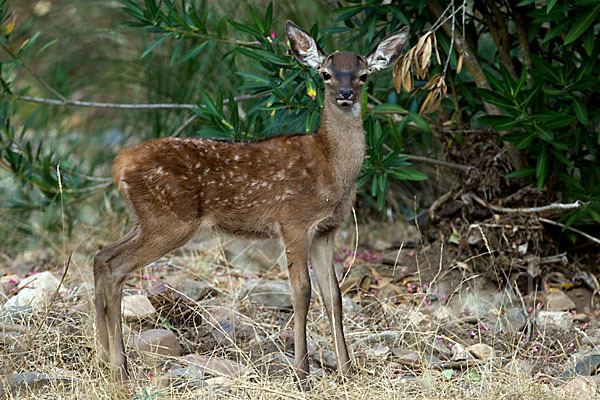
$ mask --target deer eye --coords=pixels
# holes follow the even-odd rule
[[[331,79],[331,75],[327,72],[325,70],[322,74],[323,79],[326,81],[327,81]]]
[[[368,76],[366,75],[368,74],[363,74],[359,76],[359,80],[364,83],[365,82],[366,82]]]

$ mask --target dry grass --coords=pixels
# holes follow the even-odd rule
[[[217,376],[206,379],[200,388],[191,380],[180,379],[165,385],[164,372],[179,361],[163,359],[161,365],[152,365],[134,353],[130,359],[131,380],[124,386],[115,385],[96,359],[92,306],[91,244],[86,233],[78,244],[68,243],[87,257],[74,257],[59,297],[48,312],[30,315],[22,324],[26,327],[16,344],[7,338],[0,342],[0,380],[24,371],[43,373],[56,377],[40,388],[5,393],[6,399],[315,399],[365,399],[372,400],[395,399],[554,399],[569,398],[562,389],[563,384],[541,374],[507,373],[502,366],[512,358],[527,359],[537,365],[547,363],[551,355],[562,363],[570,354],[565,348],[561,353],[549,338],[539,337],[539,348],[548,348],[533,355],[520,345],[520,337],[486,337],[486,343],[492,341],[501,351],[490,362],[478,362],[452,371],[429,363],[425,358],[436,353],[432,344],[440,338],[450,345],[461,342],[464,332],[448,330],[425,309],[423,296],[409,295],[402,301],[382,300],[375,297],[361,301],[362,308],[344,315],[344,323],[354,365],[354,374],[343,382],[331,368],[321,365],[319,350],[331,350],[331,337],[323,308],[318,298],[313,302],[309,315],[308,336],[317,350],[311,358],[313,390],[305,393],[299,390],[285,361],[291,354],[291,313],[263,310],[253,307],[245,295],[245,274],[224,262],[222,243],[211,249],[198,250],[196,243],[146,268],[129,281],[126,290],[147,290],[158,281],[171,282],[181,276],[208,280],[221,291],[215,301],[172,301],[164,298],[157,316],[131,325],[126,334],[155,327],[173,329],[184,349],[184,354],[193,353],[215,358],[235,360],[249,369],[245,376]],[[399,362],[390,352],[394,347],[416,352],[420,358],[411,366]],[[368,338],[383,332],[392,332],[393,340],[382,343],[370,343]],[[215,315],[228,315],[235,329],[225,329]],[[280,275],[280,270],[269,271],[270,277]],[[202,321],[195,317],[203,314]]]

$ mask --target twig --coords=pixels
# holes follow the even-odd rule
[[[137,110],[177,109],[187,109],[191,110],[206,106],[203,105],[189,104],[160,103],[148,104],[104,103],[106,102],[98,102],[82,101],[70,99],[60,100],[36,97],[28,96],[16,96],[16,99],[29,102],[57,106],[71,106],[95,108],[114,109]],[[261,98],[267,96],[267,94],[255,94],[253,95],[244,95],[233,98],[237,102]],[[229,99],[224,99],[223,104],[229,104]]]
[[[184,129],[188,127],[194,120],[198,118],[199,115],[198,114],[194,114],[185,121],[172,135],[174,137],[178,137]]]
[[[600,245],[600,239],[594,237],[578,229],[569,226],[569,227],[563,224],[549,219],[543,218],[538,218],[540,221],[549,224],[561,227],[564,229],[569,230],[582,236],[589,240],[598,245]]]
[[[438,165],[455,169],[459,169],[464,171],[468,171],[470,169],[474,167],[470,166],[466,166],[446,161],[434,159],[432,158],[401,153],[399,153],[397,157],[403,157],[407,156],[411,160],[424,162],[426,163]],[[383,144],[384,148],[389,151],[393,151],[387,144]]]
[[[513,287],[514,290],[518,296],[520,300],[522,306],[523,312],[527,320],[527,326],[525,340],[521,342],[521,346],[523,346],[527,344],[530,340],[532,331],[532,324],[531,317],[528,312],[524,299],[519,289],[516,281],[515,280]]]
[[[553,203],[545,206],[526,208],[508,208],[494,205],[490,204],[486,201],[474,194],[470,194],[471,198],[483,206],[491,209],[498,212],[507,213],[542,213],[547,211],[558,210],[568,210],[579,209],[590,203],[579,201],[578,199],[575,203]]]

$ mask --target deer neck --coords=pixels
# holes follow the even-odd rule
[[[324,100],[324,105],[320,128],[317,133],[324,138],[328,152],[327,156],[329,161],[332,173],[341,180],[344,186],[353,185],[357,175],[362,165],[365,152],[365,141],[362,123],[361,101],[360,96],[351,108],[342,108],[338,106],[335,99],[326,92]]]

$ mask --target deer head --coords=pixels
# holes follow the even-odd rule
[[[409,28],[405,27],[393,34],[384,38],[366,57],[350,52],[338,51],[326,56],[313,37],[290,21],[286,21],[286,31],[292,52],[299,62],[317,70],[325,82],[325,101],[333,103],[342,109],[360,109],[362,94],[362,87],[371,73],[386,68],[397,60],[401,53],[408,37]]]

